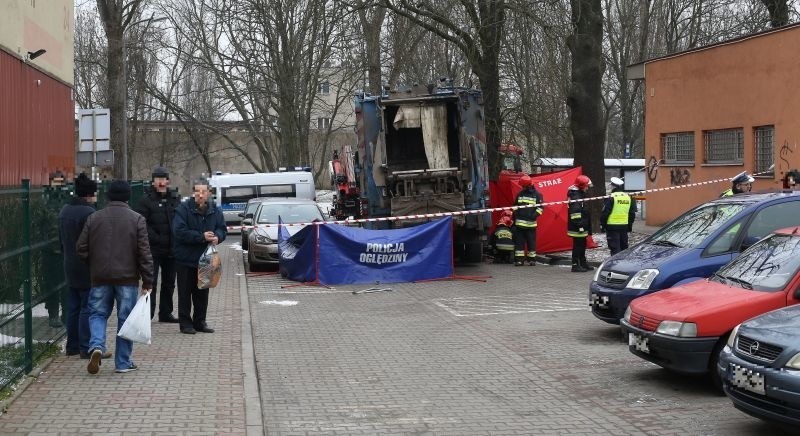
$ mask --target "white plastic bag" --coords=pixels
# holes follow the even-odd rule
[[[125,339],[144,344],[151,344],[151,328],[150,305],[150,291],[138,298],[137,302],[131,311],[126,320],[120,329],[117,335]]]

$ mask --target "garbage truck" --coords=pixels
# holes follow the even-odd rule
[[[360,190],[362,210],[367,217],[395,217],[447,212],[471,211],[486,208],[489,200],[488,168],[482,94],[480,90],[442,85],[415,86],[404,89],[384,92],[379,96],[362,93],[355,96],[356,132],[358,140],[354,168]],[[480,263],[490,221],[490,213],[454,214],[454,258],[463,263]],[[368,223],[370,228],[395,228],[411,226],[430,221],[430,217]]]

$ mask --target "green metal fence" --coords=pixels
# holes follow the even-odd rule
[[[34,187],[25,179],[19,187],[0,187],[0,389],[4,388],[32,369],[34,362],[45,353],[55,351],[65,332],[63,325],[65,320],[67,287],[63,269],[63,255],[60,248],[57,217],[60,210],[73,196],[73,185],[57,187]],[[132,195],[129,204],[137,204],[149,182],[131,181]],[[98,209],[105,207],[107,182],[98,185]]]

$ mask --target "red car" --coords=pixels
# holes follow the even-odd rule
[[[743,321],[781,307],[800,303],[800,226],[774,232],[755,244],[716,272],[712,277],[644,296],[633,300],[620,323],[628,339],[630,351],[640,357],[672,371],[689,374],[710,374],[715,385],[720,386],[721,382],[716,366],[720,352],[734,327]]]

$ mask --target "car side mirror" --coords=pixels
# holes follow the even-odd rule
[[[241,218],[245,218],[245,216],[244,212],[239,212],[237,215]]]
[[[757,242],[758,242],[759,238],[754,236],[747,236],[743,241],[741,247],[741,251],[743,251],[755,244]]]
[[[254,223],[253,222],[252,218],[246,218],[242,220],[242,225],[246,226],[250,226]]]
[[[247,219],[252,219],[254,218],[254,214],[252,213],[248,213],[243,217]]]

